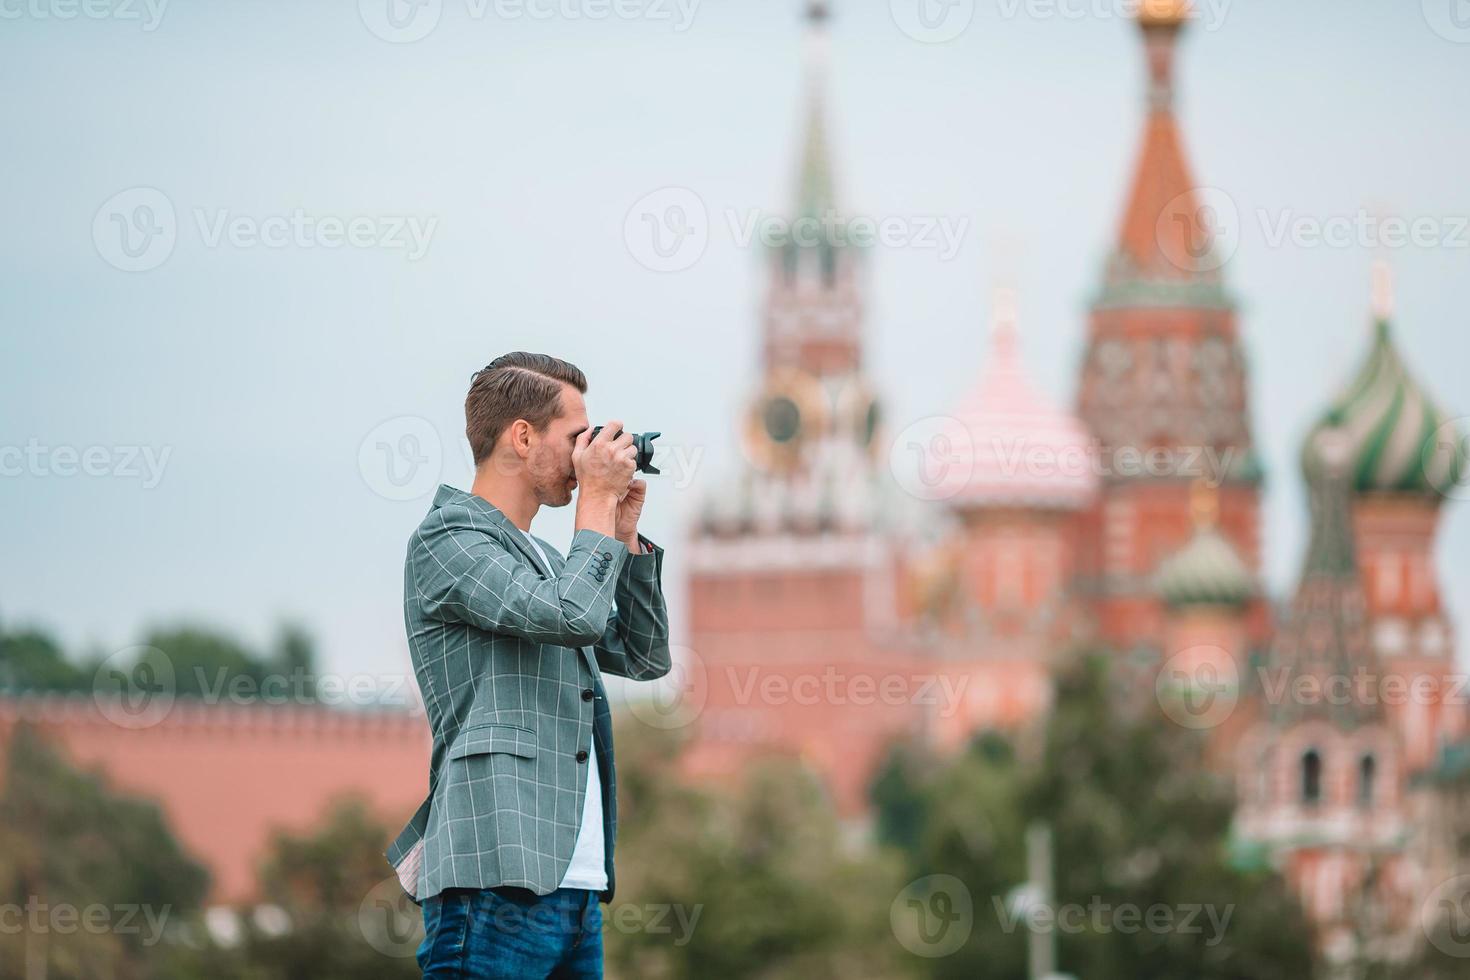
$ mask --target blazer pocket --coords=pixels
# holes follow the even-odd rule
[[[535,731],[518,726],[503,724],[482,724],[463,730],[448,752],[448,759],[460,759],[475,755],[502,752],[529,759],[535,758],[537,749]]]

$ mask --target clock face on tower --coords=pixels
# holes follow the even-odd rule
[[[745,425],[745,446],[752,460],[764,470],[787,470],[796,462],[803,446],[817,438],[828,426],[827,401],[820,382],[810,375],[797,369],[784,369],[773,374],[750,408]]]
[[[795,439],[801,431],[801,412],[795,401],[785,395],[778,394],[768,398],[763,404],[761,410],[764,433],[767,438],[776,443],[787,443]]]
[[[871,451],[874,447],[874,441],[880,419],[878,402],[872,390],[859,377],[853,377],[839,384],[833,400],[836,411],[836,423],[839,429],[838,434],[860,448]]]

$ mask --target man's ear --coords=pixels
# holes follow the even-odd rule
[[[515,419],[507,428],[508,443],[519,459],[526,459],[529,455],[533,428],[529,422],[523,419]]]

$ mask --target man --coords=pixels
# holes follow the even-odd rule
[[[664,676],[670,669],[667,617],[661,586],[662,550],[637,533],[647,483],[633,478],[637,450],[618,420],[609,421],[593,440],[583,399],[588,384],[580,369],[551,356],[516,352],[500,357],[474,376],[466,402],[466,430],[477,469],[470,494],[444,486],[410,541],[405,568],[405,616],[412,660],[433,735],[428,797],[387,853],[405,887],[423,907],[426,934],[417,956],[425,978],[602,976],[601,906],[613,896],[616,801],[611,721],[601,672],[646,681]],[[539,506],[565,506],[578,490],[574,534],[566,557],[528,532]]]

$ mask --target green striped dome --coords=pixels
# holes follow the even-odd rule
[[[1256,583],[1251,573],[1232,545],[1213,527],[1199,526],[1191,540],[1179,551],[1162,563],[1155,578],[1156,589],[1165,601],[1173,605],[1209,604],[1242,605],[1256,593]]]
[[[1352,480],[1356,491],[1391,491],[1439,494],[1453,489],[1466,474],[1466,450],[1450,416],[1440,408],[1410,374],[1392,340],[1388,320],[1377,320],[1373,346],[1360,372],[1309,433],[1302,452],[1303,467],[1308,476],[1320,470],[1321,462],[1316,447],[1316,433],[1330,427],[1345,430],[1349,439]]]

